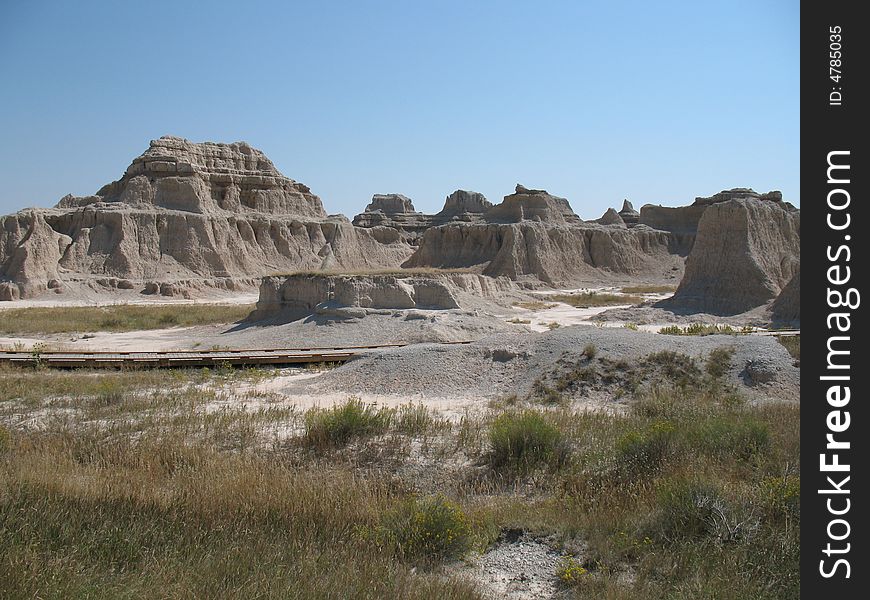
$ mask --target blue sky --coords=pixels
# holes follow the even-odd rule
[[[330,212],[359,213],[374,193],[404,192],[426,213],[439,210],[446,195],[457,188],[477,190],[496,203],[518,182],[567,197],[581,218],[595,218],[627,197],[636,204],[681,205],[724,188],[782,189],[786,198],[799,205],[799,3],[782,1],[644,2],[422,2],[184,2],[14,2],[3,0],[0,8],[0,215],[28,206],[51,206],[66,193],[86,195],[119,176],[152,139],[168,133],[197,141],[246,141],[263,150],[285,175],[309,185]]]

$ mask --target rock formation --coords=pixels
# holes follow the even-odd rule
[[[625,226],[626,224],[621,217],[619,213],[617,213],[615,209],[609,208],[604,214],[603,216],[595,221],[596,222],[603,225],[610,225]]]
[[[434,309],[439,310],[460,308],[467,296],[497,298],[517,290],[516,286],[507,278],[492,278],[474,274],[446,273],[433,275],[408,273],[378,275],[328,274],[305,274],[265,277],[261,284],[255,319],[279,318],[285,320],[294,320],[314,314],[342,318],[365,316],[365,309],[379,310]]]
[[[771,305],[771,317],[774,325],[800,327],[800,271],[797,272],[783,289]]]
[[[490,210],[493,206],[482,193],[463,190],[456,190],[446,198],[444,208],[435,216],[444,221],[456,218],[463,220],[471,220]]]
[[[526,188],[520,184],[516,184],[515,193],[504,197],[503,203],[493,207],[485,213],[484,217],[488,222],[505,223],[518,223],[526,220],[553,223],[580,223],[580,218],[573,212],[566,198],[554,196],[543,190],[535,190]]]
[[[685,274],[675,294],[664,305],[690,311],[725,315],[738,314],[765,304],[777,296],[800,269],[800,212],[788,208],[781,200],[769,202],[767,198],[742,197],[717,201],[706,206],[699,221],[694,245],[686,261]]]
[[[96,195],[80,198],[66,196],[54,209],[28,210],[0,218],[0,298],[11,299],[34,296],[47,290],[51,280],[57,292],[76,286],[100,288],[108,281],[125,281],[124,286],[143,290],[176,289],[161,284],[195,279],[222,288],[235,285],[227,279],[245,281],[270,273],[303,269],[393,267],[412,253],[395,230],[386,228],[356,229],[344,218],[326,217],[320,200],[307,187],[281,175],[262,153],[246,144],[195,144],[179,138],[166,137],[153,141],[146,153],[134,160],[121,179],[103,187]]]
[[[520,185],[498,205],[491,205],[482,194],[458,189],[447,197],[442,211],[430,216],[416,211],[410,199],[400,194],[376,195],[352,223],[343,215],[327,216],[319,198],[304,185],[282,175],[263,153],[247,144],[193,143],[177,137],[162,137],[131,163],[122,177],[87,197],[64,196],[53,209],[27,209],[0,219],[0,300],[85,290],[133,290],[144,294],[187,295],[210,289],[248,290],[264,276],[282,272],[317,271],[335,272],[423,267],[464,268],[483,275],[559,285],[608,279],[674,280],[681,275],[687,253],[686,275],[673,300],[685,309],[728,313],[758,306],[776,297],[799,268],[799,213],[776,192],[761,195],[743,187],[725,191],[682,208],[644,206],[638,214],[626,199],[620,212],[610,209],[596,222],[583,222],[564,198]],[[373,293],[384,302],[440,306],[452,305],[437,285],[394,277],[390,284],[378,280],[376,287],[394,291]],[[331,292],[367,297],[366,284],[334,281]],[[785,291],[776,309],[787,313],[799,294]]]
[[[572,225],[526,221],[518,223],[454,223],[427,229],[419,247],[403,267],[472,268],[491,276],[504,276],[514,279],[536,279],[553,284],[605,278],[611,275],[648,275],[653,278],[662,278],[682,272],[682,258],[669,252],[670,237],[668,233],[644,228],[633,230],[600,226],[596,224]]]
[[[634,208],[631,202],[624,198],[622,209],[618,213],[626,225],[634,225],[639,223],[640,215]]]

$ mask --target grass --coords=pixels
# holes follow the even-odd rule
[[[365,404],[357,398],[351,398],[343,404],[327,409],[310,409],[305,416],[305,440],[308,445],[322,449],[327,447],[347,444],[353,438],[385,432],[389,428],[394,415],[394,411]]]
[[[533,311],[537,311],[544,310],[552,308],[556,306],[556,304],[537,300],[527,301],[514,302],[513,306],[527,310]]]
[[[554,573],[567,597],[758,600],[795,598],[799,594],[800,472],[799,404],[746,403],[725,383],[732,356],[727,346],[699,360],[674,352],[656,353],[630,363],[608,360],[590,346],[546,381],[554,390],[561,377],[565,396],[581,385],[615,386],[630,400],[620,412],[578,410],[564,402],[533,410],[516,397],[448,423],[417,402],[392,409],[366,405],[354,399],[330,409],[302,412],[263,392],[241,392],[238,383],[271,376],[242,371],[40,372],[7,368],[0,370],[0,575],[4,598],[194,597],[199,598],[481,598],[484,592],[442,568],[473,550],[483,551],[501,532],[519,529],[545,537],[563,557]]]
[[[729,335],[745,335],[753,332],[754,328],[750,326],[745,326],[738,329],[733,328],[729,325],[693,323],[685,327],[681,327],[677,325],[668,326],[664,327],[659,330],[659,334],[670,335],[700,336],[720,334]]]
[[[7,309],[0,311],[0,333],[10,335],[34,334],[39,333],[48,334],[103,331],[120,332],[166,328],[178,326],[183,327],[240,321],[250,314],[255,305],[220,305],[187,304],[183,305],[115,305],[100,307],[67,307]]]
[[[500,415],[492,422],[489,432],[492,449],[489,460],[494,468],[523,471],[545,464],[553,466],[559,464],[564,458],[565,448],[561,432],[552,424],[545,414],[531,409],[520,413],[506,412]]]
[[[586,308],[613,305],[631,305],[638,304],[644,301],[643,297],[631,295],[622,295],[594,292],[583,292],[574,294],[558,294],[547,296],[554,301],[568,304],[576,308]]]
[[[620,289],[623,294],[657,294],[672,293],[677,289],[673,286],[667,285],[638,285],[634,286],[627,286]]]
[[[471,268],[450,268],[418,267],[405,269],[386,268],[351,270],[342,270],[338,271],[330,270],[314,270],[286,272],[285,273],[279,272],[273,273],[272,276],[283,277],[299,276],[316,277],[351,276],[384,276],[407,277],[427,277],[448,274],[464,274],[475,273]]]
[[[784,336],[781,335],[776,338],[788,351],[791,356],[796,359],[799,365],[800,359],[800,335]]]

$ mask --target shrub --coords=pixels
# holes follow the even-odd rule
[[[325,410],[317,409],[311,409],[305,415],[305,440],[310,445],[318,447],[344,445],[352,438],[367,435],[371,435],[385,432],[391,423],[393,412],[387,409],[379,409],[370,405],[365,405],[359,398],[350,398],[345,404]]]
[[[616,442],[617,463],[631,473],[639,471],[655,471],[659,470],[672,446],[676,429],[670,421],[656,421],[644,430],[631,430],[620,437]]]
[[[699,423],[688,435],[692,446],[697,448],[706,453],[719,458],[749,460],[754,456],[763,452],[769,447],[770,441],[769,431],[767,425],[751,417],[732,414],[726,414],[712,417]]]
[[[678,479],[665,482],[658,490],[657,498],[658,512],[654,519],[654,527],[658,535],[666,541],[673,542],[683,538],[696,538],[715,534],[718,529],[717,525],[726,515],[727,507],[718,490],[710,484],[690,480]]]
[[[565,456],[565,441],[560,431],[539,412],[529,410],[518,413],[506,412],[497,417],[490,427],[490,439],[492,447],[490,462],[496,468],[504,467],[524,470],[544,463],[559,464]]]
[[[412,498],[404,502],[398,507],[387,513],[384,520],[384,531],[395,544],[401,556],[407,560],[430,562],[461,558],[471,547],[470,527],[467,517],[458,505],[441,496],[422,499]]]
[[[584,568],[576,558],[569,556],[565,556],[560,559],[556,569],[556,575],[562,584],[571,587],[578,587],[584,584],[590,577],[588,570]]]
[[[800,519],[800,476],[792,475],[788,475],[780,477],[767,477],[760,483],[758,495],[760,503],[769,519],[781,520],[785,516]]]
[[[695,360],[691,357],[684,354],[672,351],[660,351],[647,355],[642,361],[642,366],[648,370],[658,370],[666,378],[677,384],[678,386],[683,387],[699,383],[701,372]]]
[[[587,358],[589,360],[593,360],[597,354],[597,348],[594,344],[590,343],[584,347],[583,353]]]
[[[397,431],[411,435],[419,435],[425,433],[436,426],[436,422],[427,408],[421,403],[415,404],[409,403],[400,407],[393,420],[394,427]]]
[[[638,325],[632,322],[627,322],[623,324],[623,328],[628,329],[634,331],[638,331],[639,329]]]
[[[705,367],[706,373],[715,379],[723,377],[731,368],[734,349],[727,347],[721,347],[713,350],[708,357],[706,361]]]

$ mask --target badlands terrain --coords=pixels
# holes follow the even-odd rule
[[[0,347],[32,358],[26,366],[0,363],[0,526],[0,587],[9,597],[584,598],[792,598],[798,591],[799,524],[800,212],[778,193],[734,188],[675,207],[623,204],[598,218],[580,218],[567,199],[519,184],[497,204],[474,191],[454,190],[436,215],[422,214],[401,193],[377,194],[354,219],[329,214],[310,188],[281,174],[263,154],[246,143],[216,144],[163,136],[94,196],[62,198],[54,208],[31,208],[0,218]],[[335,348],[359,347],[348,362],[259,368],[51,370],[41,360],[51,352]]]

